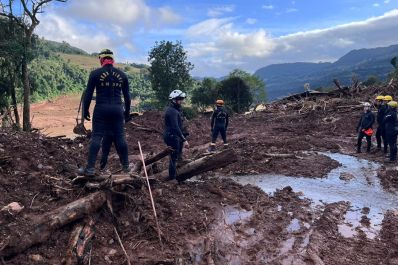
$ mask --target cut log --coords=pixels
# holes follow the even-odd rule
[[[89,246],[94,236],[94,229],[95,221],[93,218],[89,218],[82,224],[78,224],[72,232],[69,243],[69,248],[67,252],[65,265],[86,264],[84,261],[87,257],[89,253]]]
[[[294,154],[286,154],[270,153],[266,153],[263,155],[268,157],[275,158],[300,158]]]
[[[228,149],[221,152],[195,160],[189,163],[184,165],[177,170],[177,181],[183,181],[199,174],[216,169],[224,167],[228,165],[237,161],[238,159],[235,152],[231,149]],[[165,180],[167,179],[169,174],[168,170],[165,170],[155,176],[156,179]]]
[[[22,231],[18,230],[13,232],[5,247],[0,252],[0,256],[8,257],[22,252],[34,245],[46,241],[54,231],[72,222],[82,218],[97,211],[106,201],[106,193],[102,191],[99,191],[63,206],[56,209],[42,216],[34,218],[32,224],[28,229],[28,231]]]
[[[139,130],[150,132],[157,133],[163,135],[163,134],[164,133],[159,130],[155,128],[152,128],[146,127],[142,125],[138,124],[134,122],[130,122],[132,125],[136,126],[136,129]]]
[[[168,147],[162,151],[154,156],[153,156],[149,158],[145,159],[145,165],[147,166],[156,162],[162,159],[167,156],[172,152],[172,148]],[[142,161],[139,161],[135,166],[134,170],[132,171],[136,172],[140,172],[142,169]]]

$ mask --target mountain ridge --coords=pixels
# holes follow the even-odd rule
[[[393,69],[390,61],[393,57],[398,55],[398,44],[385,47],[381,47],[368,49],[366,48],[353,50],[347,53],[334,62],[323,62],[319,63],[301,62],[292,63],[274,64],[260,68],[254,74],[264,80],[266,84],[268,99],[271,100],[291,94],[303,91],[303,87],[305,83],[310,83],[312,89],[319,88],[331,87],[333,79],[339,79],[342,84],[350,84],[352,75],[356,75],[361,81],[365,81],[370,76],[376,76],[381,80],[385,80]]]

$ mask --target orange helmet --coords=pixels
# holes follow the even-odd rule
[[[220,99],[216,101],[216,105],[219,106],[223,106],[224,105],[224,101]]]

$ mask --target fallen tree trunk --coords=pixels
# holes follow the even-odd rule
[[[6,257],[14,255],[22,252],[34,245],[46,241],[54,231],[66,225],[98,210],[106,201],[106,193],[103,191],[99,191],[63,206],[56,209],[33,221],[32,227],[31,225],[28,231],[13,231],[13,232],[4,248],[0,250],[0,256]]]
[[[154,156],[153,156],[149,158],[145,159],[145,165],[147,166],[156,162],[160,160],[169,155],[172,151],[173,150],[169,147],[168,147],[162,151]],[[133,171],[136,172],[140,172],[142,169],[142,161],[139,161],[135,166]]]
[[[238,159],[233,149],[227,149],[227,150],[208,156],[195,160],[189,163],[184,165],[177,170],[177,181],[183,181],[199,174],[216,169],[224,167],[228,165],[237,161]],[[169,174],[168,170],[165,170],[155,176],[156,179],[165,180],[167,179]]]
[[[94,236],[94,229],[95,221],[93,218],[89,218],[82,224],[78,224],[72,232],[69,242],[69,248],[67,252],[66,257],[65,265],[86,264],[84,261],[88,254],[90,246],[89,246]]]

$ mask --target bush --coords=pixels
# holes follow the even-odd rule
[[[183,115],[185,118],[189,120],[197,117],[198,116],[198,112],[196,108],[190,107],[183,107],[182,110]]]

